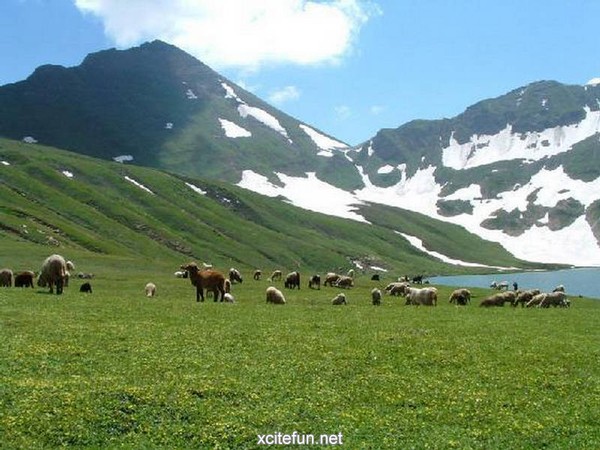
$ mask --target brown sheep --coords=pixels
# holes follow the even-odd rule
[[[385,289],[385,292],[389,293],[389,295],[399,296],[402,295],[402,296],[406,295],[408,289],[410,285],[408,282],[395,282],[388,284]]]
[[[269,282],[274,281],[281,281],[282,277],[282,271],[280,270],[275,270],[268,279]]]
[[[563,291],[554,291],[551,293],[546,294],[537,307],[544,308],[548,308],[551,306],[558,307],[556,306],[563,307],[569,307],[570,303],[566,295]]]
[[[221,303],[224,299],[225,289],[225,277],[221,272],[210,269],[200,271],[200,270],[195,262],[191,262],[186,265],[182,265],[181,269],[187,271],[192,284],[196,287],[196,302],[204,301],[204,289],[212,290],[214,294],[214,300],[216,303],[219,299],[219,292]]]
[[[295,271],[290,273],[286,276],[286,278],[284,284],[285,288],[293,289],[295,288],[300,289],[300,276],[299,272]]]
[[[279,304],[286,304],[286,301],[284,296],[282,292],[276,288],[272,286],[271,286],[266,289],[266,302],[268,303]]]
[[[539,294],[542,292],[538,289],[532,289],[534,290],[530,290],[519,292],[518,292],[515,300],[512,305],[516,307],[520,304],[523,308],[530,301],[531,301],[534,296]]]
[[[492,295],[484,299],[480,304],[481,307],[503,307],[504,303],[508,302],[514,304],[516,296],[514,292],[510,291]]]
[[[253,277],[254,280],[258,281],[260,280],[262,275],[262,271],[258,269],[257,268],[254,272]]]
[[[3,268],[5,269],[0,270],[0,287],[12,287],[13,281],[13,271],[7,268]]]
[[[29,287],[34,288],[34,280],[35,276],[34,272],[30,271],[23,271],[15,275],[14,282],[14,287]]]
[[[56,286],[56,294],[59,295],[63,293],[63,289],[65,285],[65,280],[67,276],[67,267],[65,259],[61,255],[55,254],[50,256],[43,262],[41,271],[37,281],[38,286],[43,287],[49,286],[50,290],[50,293],[53,293],[53,287]]]
[[[345,288],[345,289],[350,288],[354,286],[354,282],[353,278],[346,276],[340,276],[336,282],[335,285],[336,287]]]
[[[464,288],[460,288],[453,291],[449,298],[449,303],[456,303],[456,305],[466,305],[470,303],[471,297],[471,293],[468,289]]]
[[[338,281],[340,277],[341,276],[337,274],[332,272],[328,272],[326,276],[323,285],[325,286],[329,285],[330,286],[334,286],[337,281]]]

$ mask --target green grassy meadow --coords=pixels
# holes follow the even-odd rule
[[[233,287],[236,304],[195,303],[195,292],[188,279],[175,279],[168,264],[125,270],[123,265],[104,270],[92,280],[93,294],[78,293],[81,280],[73,279],[62,297],[37,289],[0,288],[0,432],[2,448],[258,448],[258,434],[293,433],[320,435],[341,433],[343,447],[356,449],[439,448],[481,449],[500,448],[596,449],[600,447],[600,301],[573,297],[571,309],[478,308],[477,304],[490,290],[474,290],[473,304],[461,308],[447,303],[451,287],[440,286],[440,304],[436,308],[404,306],[404,299],[385,296],[381,307],[370,305],[370,290],[375,286],[383,288],[391,279],[373,282],[366,276],[359,277],[355,288],[345,291],[350,304],[332,307],[330,300],[341,290],[324,286],[319,290],[306,289],[306,274],[300,291],[284,290],[281,281],[273,284],[283,290],[289,304],[281,306],[265,304],[266,275],[260,282],[252,280],[250,268],[242,271],[246,281]],[[157,283],[157,297],[147,299],[142,291],[147,280]]]

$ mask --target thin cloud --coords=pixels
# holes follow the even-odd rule
[[[379,105],[374,105],[370,107],[369,110],[372,115],[378,115],[382,113],[385,109],[383,106]]]
[[[104,24],[105,34],[121,47],[128,47],[149,40],[160,39],[182,48],[213,67],[258,68],[265,64],[290,63],[304,65],[338,62],[351,51],[361,27],[374,17],[382,13],[380,8],[370,0],[331,0],[327,1],[305,0],[151,0],[73,0],[80,11],[97,16]]]
[[[335,114],[338,120],[345,120],[352,116],[352,111],[350,107],[346,105],[339,105],[334,108]]]
[[[300,92],[297,87],[293,86],[286,86],[282,88],[274,90],[269,94],[268,99],[272,104],[280,105],[284,103],[289,101],[298,99],[300,96]]]

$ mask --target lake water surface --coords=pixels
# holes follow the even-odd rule
[[[600,267],[598,268],[582,268],[554,271],[526,272],[506,274],[477,275],[443,276],[430,278],[431,284],[439,284],[464,287],[489,287],[492,281],[507,281],[511,290],[513,282],[517,282],[520,289],[538,288],[544,292],[550,291],[560,284],[564,285],[568,295],[575,296],[580,295],[600,299]]]

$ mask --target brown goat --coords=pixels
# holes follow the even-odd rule
[[[204,289],[212,290],[214,294],[214,300],[216,303],[219,299],[219,292],[221,303],[224,299],[225,289],[225,276],[220,272],[210,269],[200,271],[196,263],[192,262],[186,265],[182,265],[181,269],[187,271],[192,284],[196,287],[196,302],[204,301]]]

